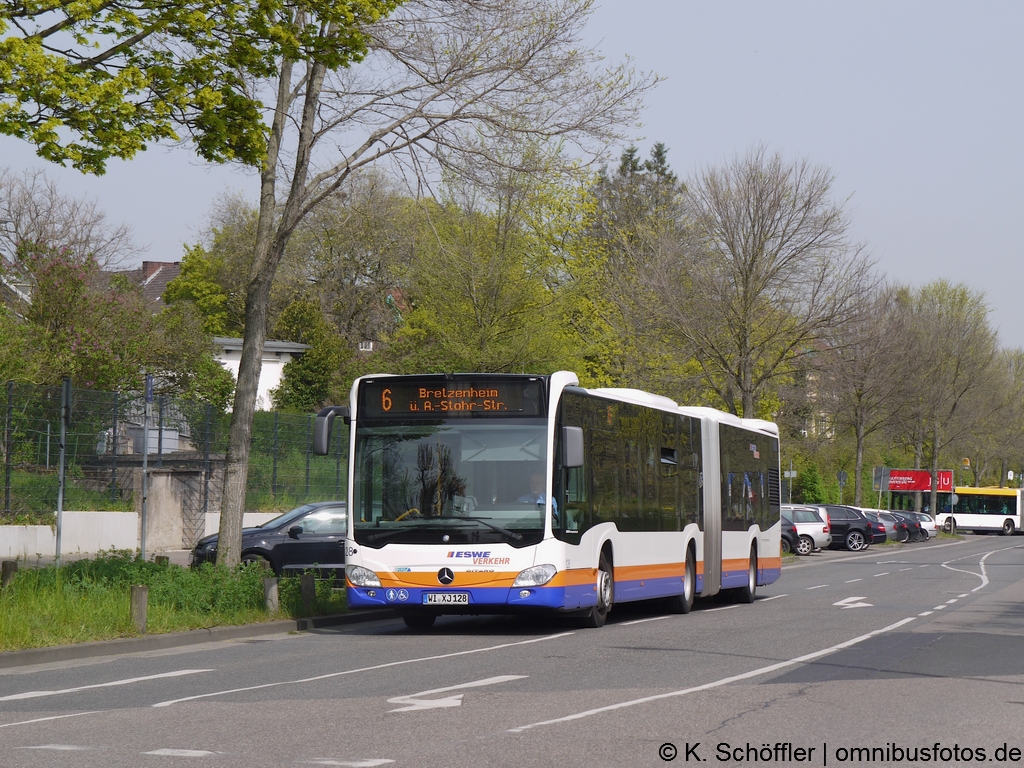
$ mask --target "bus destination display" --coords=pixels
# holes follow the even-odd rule
[[[395,381],[381,380],[362,383],[360,390],[360,416],[364,418],[415,417],[439,418],[505,416],[532,417],[541,416],[543,387],[541,380],[448,380],[440,378],[419,381],[401,380]]]

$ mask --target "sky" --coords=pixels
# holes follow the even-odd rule
[[[595,10],[585,34],[611,63],[630,56],[638,70],[655,72],[664,79],[646,98],[642,126],[633,135],[644,156],[656,140],[668,145],[671,168],[683,179],[705,167],[724,164],[760,144],[788,158],[826,165],[836,174],[835,198],[847,201],[852,237],[866,246],[880,272],[895,281],[918,285],[940,278],[984,292],[1003,346],[1024,348],[1024,325],[1018,313],[1024,281],[1024,245],[1020,233],[1024,194],[1024,2],[865,1],[849,2],[693,2],[682,0],[604,0]],[[215,201],[226,193],[241,193],[256,202],[258,186],[254,176],[228,167],[209,167],[184,148],[153,147],[129,162],[112,161],[106,176],[95,178],[45,163],[23,142],[0,136],[0,164],[15,169],[43,167],[68,195],[93,197],[112,222],[130,224],[147,261],[180,261],[184,244],[199,240]]]

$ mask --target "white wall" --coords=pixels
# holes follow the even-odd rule
[[[62,555],[85,555],[113,549],[126,550],[138,550],[140,545],[140,515],[136,512],[74,512],[64,511],[62,519],[63,525],[61,547]],[[56,529],[46,525],[0,525],[0,559],[21,559],[52,558],[56,550]],[[276,513],[244,513],[243,526],[252,527],[268,521],[280,515]],[[206,535],[218,532],[220,513],[207,513],[206,518]],[[147,554],[152,555],[155,551],[147,541]]]
[[[118,549],[136,550],[139,546],[139,514],[135,512],[77,512],[65,511],[62,516],[61,555],[93,554],[103,550]],[[7,559],[27,558],[32,560],[38,555],[51,558],[56,552],[56,530],[50,526],[40,525],[29,526],[1,525],[0,530],[0,558]]]

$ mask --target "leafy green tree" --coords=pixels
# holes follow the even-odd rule
[[[342,0],[303,7],[272,0],[258,2],[124,0],[87,4],[26,3],[4,0],[0,7],[0,131],[33,143],[41,157],[91,173],[103,174],[108,158],[130,158],[152,141],[190,136],[200,156],[211,161],[237,160],[258,167],[266,155],[267,137],[261,103],[250,87],[251,78],[275,75],[281,58],[316,60],[333,69],[361,58],[367,50],[366,26],[394,7],[396,0]],[[324,28],[306,21],[312,12]]]
[[[793,492],[794,500],[801,503],[825,503],[828,497],[817,465],[812,463],[805,468],[794,482]]]
[[[341,376],[343,365],[352,355],[333,328],[327,323],[319,306],[308,300],[300,300],[289,306],[282,314],[275,327],[275,336],[279,339],[310,345],[310,349],[285,365],[281,385],[270,393],[275,409],[300,413],[309,413],[317,410],[330,400]]]
[[[201,318],[201,327],[204,332],[214,336],[225,336],[238,329],[230,324],[229,302],[230,298],[227,291],[217,279],[224,266],[218,260],[198,244],[187,248],[181,263],[181,270],[179,276],[169,282],[162,297],[165,303],[172,306],[189,301]]]
[[[210,337],[202,331],[200,318],[192,311],[173,306],[154,316],[140,289],[122,276],[103,273],[94,259],[40,247],[23,246],[18,260],[30,269],[34,287],[32,298],[21,319],[5,308],[0,311],[0,372],[6,378],[53,385],[69,376],[80,387],[107,391],[140,389],[144,373],[155,374],[161,393],[179,395],[225,407],[235,385],[230,374],[215,361]]]

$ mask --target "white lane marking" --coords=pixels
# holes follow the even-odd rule
[[[364,672],[417,663],[480,653],[541,642],[565,637],[575,634],[574,632],[565,632],[543,637],[456,652],[392,662],[295,680],[277,682],[213,692],[159,702],[151,706],[156,707],[164,707],[183,702],[205,698],[274,687],[284,685],[295,685]]]
[[[524,675],[503,675],[457,685],[428,690],[413,694],[386,699],[388,703],[407,705],[390,711],[395,712],[417,711],[426,709],[456,707],[461,706],[463,694],[437,699],[422,699],[423,696],[468,688],[487,686],[528,677]]]
[[[12,727],[14,726],[41,722],[68,718],[81,716],[100,713],[102,711],[87,711],[77,713],[39,718],[29,720],[3,724],[0,724],[0,728]]]
[[[957,596],[960,598],[965,598],[969,596],[968,594],[962,594]]]
[[[779,594],[781,595],[770,596],[772,597],[762,598],[757,601],[759,602],[765,602],[781,598],[788,596],[787,594]]]
[[[917,615],[923,617],[927,616],[932,615],[933,611],[926,611],[919,614]]]
[[[958,598],[952,598],[954,599],[947,600],[946,602],[947,606],[948,604],[952,604],[958,601]]]
[[[884,573],[875,574],[874,577],[877,577],[889,575],[889,572],[882,572]]]
[[[843,609],[865,607],[873,607],[873,604],[862,602],[857,602],[866,599],[862,596],[856,597],[849,597],[837,602],[833,603],[833,606],[839,606]]]
[[[659,616],[655,617],[629,621],[620,623],[620,626],[625,626],[648,622],[672,618],[669,614],[664,616]]]
[[[142,754],[161,756],[190,757],[204,757],[216,755],[221,753],[217,752],[202,750],[174,749],[159,749],[152,751],[145,752]]]
[[[830,585],[826,584],[822,584],[824,585],[818,585],[806,588],[808,590],[813,590],[827,587]]]
[[[935,606],[933,610],[937,610],[936,611],[945,609],[948,606],[944,605],[938,605],[940,606]]]
[[[45,690],[31,691],[0,697],[0,702],[51,696],[71,693],[84,690],[126,685],[150,680],[177,677],[181,676],[214,671],[210,669],[188,669],[177,671],[114,681],[59,690]]]
[[[930,564],[927,564],[919,566],[919,568],[925,568],[930,566]]]
[[[341,761],[328,758],[311,759],[303,762],[309,764],[333,766],[343,766],[346,768],[376,768],[380,766],[394,763],[394,760],[386,759],[375,759],[355,760]]]
[[[913,621],[917,617],[909,617],[895,623],[844,642],[815,652],[694,687],[622,702],[586,711],[563,717],[534,723],[509,729],[509,732],[521,732],[543,726],[582,719],[590,716],[660,700],[678,697],[701,691],[708,690],[773,672],[792,666],[808,662],[855,645],[873,637],[896,629]]]
[[[46,745],[19,747],[15,748],[20,749],[47,750],[64,751],[87,751],[93,749],[92,747],[71,745],[50,744]]]
[[[1012,546],[1002,548],[988,552],[979,560],[980,574],[952,567],[948,564],[961,560],[968,559],[970,555],[944,562],[940,566],[949,570],[974,576],[982,579],[982,584],[972,590],[972,593],[981,590],[989,584],[985,562],[991,555],[1017,547]]]
[[[709,612],[713,612],[727,610],[739,607],[739,604],[732,604],[734,605],[729,605],[717,608],[709,609],[703,612],[705,613]]]
[[[900,572],[909,571],[907,570],[912,570],[912,568],[902,568],[904,569],[900,569]]]
[[[846,583],[853,583],[858,582],[863,580],[862,578],[858,578],[856,579],[852,579],[845,582]]]

